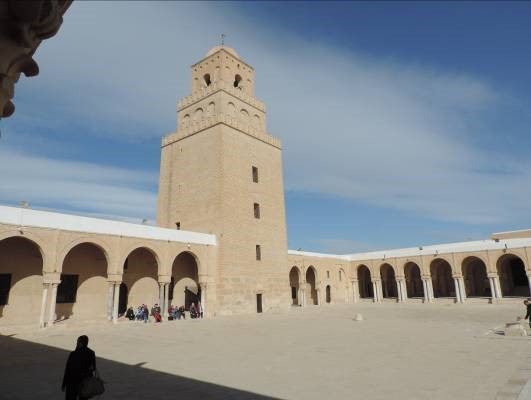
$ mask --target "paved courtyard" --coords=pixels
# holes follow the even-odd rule
[[[79,334],[89,334],[91,348],[97,352],[99,370],[107,385],[106,399],[164,398],[197,399],[432,399],[494,399],[530,356],[531,340],[527,338],[507,338],[488,332],[523,313],[522,305],[454,304],[380,304],[363,303],[354,305],[295,308],[285,313],[226,317],[204,320],[189,320],[154,324],[130,323],[85,325],[72,323],[42,331],[0,329],[0,368],[3,372],[1,399],[61,398],[60,386],[65,360]],[[356,312],[362,313],[366,320],[357,323],[351,319]]]

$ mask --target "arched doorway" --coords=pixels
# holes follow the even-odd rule
[[[119,290],[119,300],[118,313],[120,316],[125,314],[127,309],[128,303],[128,291],[127,286],[123,281],[120,285]]]
[[[370,271],[368,267],[364,265],[360,265],[357,270],[357,275],[359,288],[359,292],[360,298],[373,298],[373,288]]]
[[[463,274],[466,292],[467,297],[491,297],[491,292],[485,263],[479,257],[470,256],[463,260],[462,265],[462,274]]]
[[[198,265],[195,256],[190,252],[185,251],[179,254],[174,260],[172,268],[172,281],[170,285],[169,298],[169,303],[177,307],[184,306],[187,311],[192,303],[196,304],[200,301],[201,297],[198,275]]]
[[[327,285],[326,288],[326,303],[330,303],[331,301],[331,289],[330,285]]]
[[[432,280],[433,290],[435,298],[451,297],[455,297],[455,287],[452,275],[452,270],[450,264],[446,260],[439,258],[432,261],[430,265],[430,272]]]
[[[30,321],[37,323],[39,320],[43,289],[43,281],[42,277],[43,261],[40,247],[31,240],[21,237],[11,237],[0,241],[0,323],[26,323]]]
[[[160,302],[159,296],[158,273],[158,263],[154,251],[146,247],[138,247],[130,252],[124,262],[123,269],[123,283],[127,289],[126,307],[129,305],[135,307],[145,304],[150,308],[155,304]],[[120,300],[122,300],[122,285],[120,288]]]
[[[424,297],[424,291],[420,268],[416,263],[412,262],[408,262],[404,267],[404,272],[406,284],[407,296],[410,298],[420,298]]]
[[[503,297],[527,297],[531,296],[528,278],[526,272],[524,263],[521,258],[512,254],[505,254],[498,259],[497,264],[497,269],[499,277],[502,294]]]
[[[295,266],[293,266],[290,271],[289,276],[291,291],[292,306],[293,305],[300,305],[299,292],[299,284],[300,276],[299,269]]]
[[[306,291],[307,297],[310,301],[310,303],[314,305],[318,305],[318,300],[316,286],[316,273],[313,267],[311,266],[307,269],[306,274]]]
[[[389,264],[385,263],[380,267],[380,271],[382,282],[382,289],[384,298],[398,298],[398,291],[397,284],[393,267]]]
[[[79,319],[94,319],[105,318],[106,314],[107,294],[107,261],[105,253],[98,245],[86,242],[77,245],[70,250],[63,261],[61,277],[61,282],[58,287],[57,294],[56,317],[60,319],[74,318]]]

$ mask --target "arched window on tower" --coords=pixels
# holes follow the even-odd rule
[[[235,80],[234,81],[233,86],[237,88],[237,87],[241,87],[239,86],[242,79],[240,75],[236,74],[235,76]]]
[[[208,105],[207,110],[207,114],[210,118],[211,117],[215,115],[215,104],[214,102],[210,102]]]
[[[204,78],[204,83],[205,81],[206,86],[210,86],[211,82],[211,78],[209,73],[205,74],[203,78]]]
[[[201,108],[197,108],[194,113],[194,122],[200,121],[202,119],[203,115],[203,109]]]

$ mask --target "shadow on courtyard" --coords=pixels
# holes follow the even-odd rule
[[[274,400],[274,398],[223,386],[143,368],[143,363],[129,365],[97,357],[97,368],[106,383],[106,391],[101,399],[149,399],[168,398],[191,399],[239,399]],[[14,335],[8,336],[0,335],[0,367],[3,377],[0,397],[4,400],[39,398],[46,399],[61,399],[65,396],[60,390],[64,367],[69,351],[49,346],[18,339]],[[179,356],[177,348],[175,356]],[[230,373],[229,367],[226,373]]]

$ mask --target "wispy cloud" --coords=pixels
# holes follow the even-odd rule
[[[155,215],[156,194],[150,190],[156,183],[157,176],[146,172],[65,160],[57,160],[32,156],[7,148],[0,148],[0,170],[2,174],[0,189],[0,198],[7,202],[16,203],[24,200],[36,205],[49,206],[53,208],[83,210],[87,213],[101,213],[103,209],[109,215],[125,218],[142,217],[153,219]]]

